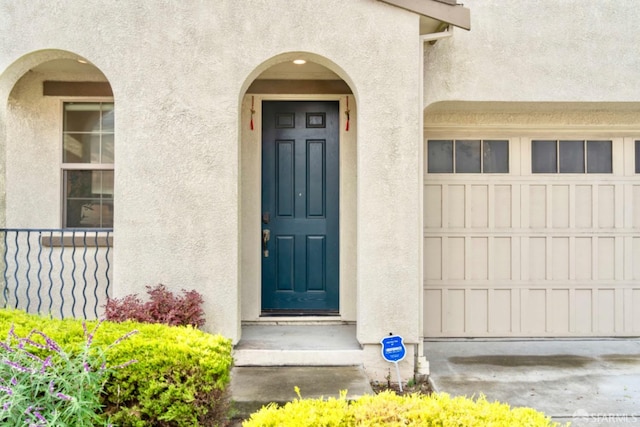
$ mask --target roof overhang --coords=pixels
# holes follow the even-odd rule
[[[441,31],[445,27],[452,25],[466,30],[470,30],[470,10],[452,0],[378,0],[386,3],[419,14],[421,18],[420,25],[420,35]]]

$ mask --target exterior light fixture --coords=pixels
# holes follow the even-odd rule
[[[292,62],[297,65],[302,65],[306,63],[306,60],[302,59],[296,59]]]

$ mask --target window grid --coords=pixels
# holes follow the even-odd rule
[[[467,140],[427,140],[428,147],[427,148],[427,173],[463,173],[467,174],[480,173],[509,173],[509,141],[497,139],[471,139]],[[477,142],[479,148],[475,154],[480,158],[471,160],[479,162],[479,166],[478,170],[460,170],[458,151],[463,149],[459,146],[465,143],[468,147]],[[492,143],[496,143],[494,149],[498,149],[501,144],[504,148],[501,160],[494,161],[490,163],[495,170],[487,171],[487,168],[485,159],[489,153],[489,148]],[[430,155],[431,150],[429,148],[437,145],[444,146],[443,142],[449,144],[451,149],[446,152],[440,153],[440,156]],[[441,163],[443,153],[446,158],[446,164]],[[433,159],[437,157],[437,161]],[[462,169],[466,168],[463,165]]]
[[[62,148],[61,152],[62,158],[63,228],[113,228],[113,186],[114,154],[113,101],[100,101],[92,102],[80,101],[78,102],[64,102],[62,109],[63,123]]]
[[[604,173],[608,174],[613,172],[612,159],[612,140],[531,140],[531,165],[532,173],[578,173],[580,174],[587,173],[591,174],[596,173]],[[566,157],[571,154],[571,150],[565,151],[562,150],[563,142],[565,147],[574,142],[580,142],[582,153],[581,155],[582,171],[566,170],[571,168],[563,164],[563,159],[570,160]],[[538,147],[542,151],[542,144],[547,144],[549,143],[555,144],[555,160],[554,171],[546,170],[543,164],[536,161],[539,157],[535,154],[542,154],[541,151],[536,153]],[[595,162],[598,160],[595,154],[590,155],[590,146],[594,147],[599,143],[607,143],[609,147],[607,151],[607,166],[603,168]],[[593,167],[589,161],[590,157],[592,160]]]

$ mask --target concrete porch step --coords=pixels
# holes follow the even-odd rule
[[[363,364],[363,350],[284,350],[236,349],[233,354],[234,358],[234,365],[239,367],[264,366],[359,366]]]
[[[242,338],[234,349],[235,366],[241,367],[246,366],[351,366],[363,364],[363,351],[356,338],[356,330],[355,325],[341,324],[330,324],[328,325],[245,325],[242,329]]]

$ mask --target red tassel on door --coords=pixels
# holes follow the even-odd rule
[[[350,112],[349,107],[349,98],[347,95],[346,100],[346,112],[345,110],[346,118],[346,125],[345,130],[348,131],[349,131]]]
[[[250,112],[251,112],[250,124],[250,128],[253,132],[254,128],[254,122],[253,117],[255,113],[254,106],[254,96],[252,96],[252,101],[251,108]]]

